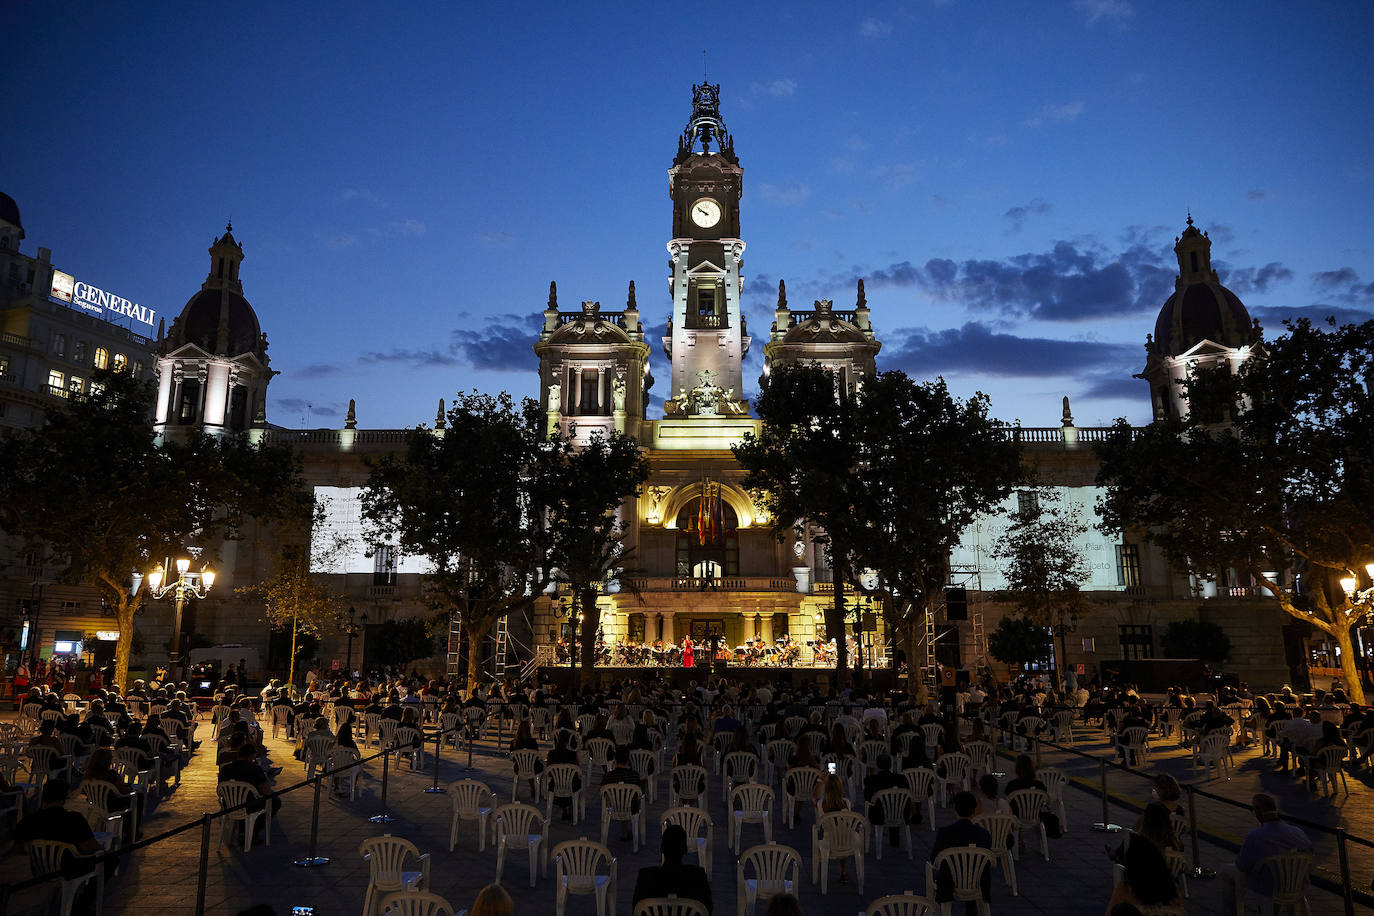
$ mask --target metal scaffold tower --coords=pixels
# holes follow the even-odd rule
[[[949,586],[954,587],[963,587],[968,598],[968,610],[972,633],[972,664],[968,667],[975,672],[988,664],[988,654],[983,612],[983,593],[981,573],[981,543],[975,545],[975,557],[977,561],[972,565],[951,567]]]

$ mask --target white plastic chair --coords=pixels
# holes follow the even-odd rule
[[[1129,766],[1138,767],[1148,762],[1149,754],[1148,729],[1142,726],[1135,726],[1122,730],[1120,738],[1120,744],[1124,751],[1125,763]]]
[[[381,909],[384,916],[455,916],[452,906],[443,897],[428,891],[402,891],[389,894],[382,900]],[[466,916],[467,910],[460,911],[456,916]]]
[[[671,825],[680,826],[686,834],[689,848],[695,847],[698,864],[709,873],[711,869],[714,834],[713,822],[709,814],[701,808],[683,807],[669,808],[660,818],[661,831]]]
[[[869,822],[863,815],[847,810],[840,810],[823,814],[812,830],[812,883],[819,885],[822,894],[828,893],[829,860],[853,858],[858,890],[862,896],[864,883],[864,857],[868,849]]]
[[[1024,842],[1024,835],[1027,831],[1038,834],[1043,858],[1048,862],[1050,858],[1047,831],[1040,815],[1049,804],[1049,795],[1047,791],[1034,788],[1028,788],[1012,792],[1007,797],[1010,812],[1016,817],[1020,842]]]
[[[1320,764],[1315,770],[1318,780],[1318,784],[1324,787],[1329,786],[1331,795],[1336,795],[1336,784],[1338,777],[1342,784],[1345,796],[1350,794],[1343,765],[1347,751],[1346,747],[1338,746],[1330,746],[1320,750],[1316,756],[1320,760]]]
[[[769,843],[752,847],[738,857],[737,870],[737,916],[745,916],[746,910],[752,911],[758,899],[767,900],[780,894],[795,894],[799,887],[802,864],[801,855],[791,847]],[[746,876],[752,870],[755,875],[751,878]]]
[[[944,745],[945,725],[932,722],[919,727],[929,756],[934,756],[934,751]]]
[[[795,767],[787,772],[782,780],[783,796],[783,817],[785,825],[790,828],[795,825],[796,805],[800,802],[803,807],[810,805],[814,807],[814,788],[821,780],[823,775],[818,767]]]
[[[1306,890],[1309,880],[1312,857],[1310,853],[1293,852],[1268,857],[1261,861],[1260,866],[1268,870],[1273,882],[1272,894],[1268,902],[1271,913],[1276,916],[1283,910],[1290,910],[1296,916],[1300,911],[1310,916],[1312,911],[1306,897]]]
[[[405,838],[385,834],[366,839],[359,845],[359,852],[368,864],[370,876],[363,907],[363,916],[370,916],[381,911],[380,904],[383,897],[396,892],[428,889],[430,874],[430,854],[421,855],[417,847]],[[406,870],[406,863],[414,857],[420,870]]]
[[[688,800],[696,806],[704,805],[707,788],[708,772],[703,766],[692,764],[683,764],[673,768],[670,775],[669,807],[678,807]]]
[[[514,772],[512,782],[512,801],[517,800],[521,784],[528,782],[533,783],[532,796],[532,802],[537,804],[540,798],[540,782],[538,775],[540,761],[539,750],[530,748],[525,748],[512,751],[511,756],[514,767]]]
[[[346,792],[350,800],[356,800],[358,781],[362,773],[361,752],[353,748],[335,746],[330,750],[326,763],[328,770],[341,770],[333,776],[334,791],[341,795]]]
[[[658,781],[657,757],[653,751],[648,749],[639,748],[630,750],[628,756],[629,765],[644,783],[651,803],[657,803]]]
[[[1010,813],[990,813],[973,818],[974,823],[989,831],[991,849],[1000,866],[1004,880],[1014,896],[1019,896],[1017,881],[1015,871],[1015,856],[1013,849],[1016,842],[1017,818]]]
[[[909,890],[899,894],[885,896],[873,901],[865,910],[863,916],[938,916],[941,912],[937,903],[931,898],[917,895]]]
[[[408,761],[411,771],[424,770],[424,743],[421,733],[417,728],[407,725],[400,725],[394,731],[391,743],[391,752],[395,758],[395,766],[399,767],[400,762],[403,757]],[[417,745],[415,742],[417,738],[421,739]]]
[[[757,778],[759,761],[756,755],[747,751],[737,751],[726,754],[722,766],[722,801],[727,800],[731,789],[738,785],[755,782]]]
[[[586,817],[586,805],[583,785],[574,785],[582,776],[581,767],[575,764],[550,764],[544,773],[545,783],[544,789],[546,804],[545,819],[551,821],[555,797],[571,797],[572,819],[573,826]]]
[[[497,858],[496,883],[500,883],[507,851],[528,850],[530,869],[530,886],[535,887],[540,853],[544,853],[547,863],[547,848],[545,842],[549,832],[549,823],[537,808],[530,804],[518,802],[499,807],[495,813],[497,837]]]
[[[564,916],[568,895],[595,895],[598,916],[615,916],[617,861],[605,845],[582,838],[561,843],[553,849],[556,895],[555,916]],[[600,872],[604,864],[605,873]]]
[[[61,872],[63,862],[67,855],[79,857],[79,852],[73,844],[50,840],[31,840],[26,844],[31,872],[35,876]],[[71,916],[74,901],[83,886],[92,880],[96,881],[96,916],[100,916],[103,909],[104,875],[103,865],[97,865],[91,873],[69,879],[63,878],[57,883],[60,894],[60,916]]]
[[[118,829],[122,831],[125,820],[129,820],[131,837],[138,838],[138,800],[135,792],[121,792],[108,782],[97,780],[82,780],[81,790],[102,825],[101,830],[108,829],[114,823],[118,822]],[[113,801],[118,798],[125,798],[128,804],[125,808],[116,810]]]
[[[484,851],[488,829],[489,817],[496,805],[496,799],[488,785],[478,780],[464,779],[449,785],[449,791],[452,803],[452,810],[449,841],[449,851],[453,852],[456,846],[460,820],[473,820],[477,822],[477,831],[479,852]]]
[[[992,771],[995,759],[995,752],[993,747],[990,743],[982,741],[972,741],[963,745],[962,752],[969,758],[972,771],[972,782],[976,782],[981,776]]]
[[[645,898],[636,905],[633,916],[708,916],[707,910],[700,902],[690,898],[680,898],[674,895],[664,898]]]
[[[772,788],[756,783],[752,783],[737,787],[731,792],[728,800],[727,809],[730,816],[730,840],[732,849],[738,856],[740,848],[743,826],[747,823],[757,823],[763,826],[765,844],[772,844],[772,821],[771,812],[774,802],[774,794]]]
[[[771,786],[776,783],[780,774],[786,771],[789,759],[796,753],[796,743],[786,738],[777,738],[767,743],[764,770],[764,781]]]
[[[1037,771],[1037,776],[1045,786],[1049,794],[1050,804],[1060,823],[1060,832],[1067,833],[1069,829],[1067,818],[1067,812],[1064,797],[1064,790],[1067,783],[1067,775],[1061,770],[1051,767],[1047,767]]]
[[[918,806],[923,804],[927,807],[926,822],[932,832],[936,830],[935,821],[935,799],[938,777],[933,769],[926,767],[915,767],[904,770],[902,774],[906,779],[914,803]]]
[[[614,742],[609,739],[601,738],[594,738],[587,741],[585,746],[587,762],[587,779],[590,780],[592,767],[599,767],[604,771],[610,769],[613,764],[615,747]]]
[[[329,755],[336,742],[333,734],[318,733],[305,739],[302,754],[302,759],[305,770],[305,780],[310,780],[314,776],[316,769],[327,772]]]
[[[221,818],[221,846],[226,845],[236,824],[242,824],[244,832],[244,853],[251,851],[254,831],[257,819],[265,818],[264,843],[270,847],[271,829],[271,806],[269,800],[263,798],[264,803],[262,808],[252,811],[240,806],[253,799],[261,799],[256,787],[246,782],[236,781],[227,781],[219,784],[217,791],[217,795],[223,809],[238,808]]]
[[[271,717],[272,727],[271,734],[273,738],[277,738],[280,731],[285,730],[290,738],[290,729],[289,718],[291,711],[290,707],[285,705],[281,705],[272,707]]]
[[[951,753],[940,756],[937,766],[938,789],[942,807],[947,807],[954,793],[949,789],[962,790],[968,787],[973,764],[967,755],[960,753]],[[940,768],[944,770],[944,776],[939,775]]]
[[[873,824],[873,831],[875,854],[878,861],[882,860],[884,838],[889,830],[899,830],[899,851],[904,847],[909,860],[913,858],[913,837],[907,818],[912,802],[912,796],[910,790],[897,787],[893,787],[877,792],[870,803],[882,809],[883,824]]]
[[[942,867],[948,868],[953,884],[953,901],[974,902],[981,916],[991,916],[991,906],[983,900],[981,886],[983,874],[991,865],[995,857],[991,850],[972,846],[945,849],[938,853],[933,862],[926,863],[926,885],[928,895],[933,896],[933,890],[937,885],[937,876]],[[948,915],[951,911],[950,903],[941,904],[942,911]]]
[[[1208,779],[1212,778],[1212,772],[1214,768],[1228,780],[1230,779],[1230,759],[1226,734],[1213,734],[1201,739],[1194,747],[1193,760],[1193,769],[1204,768]]]
[[[629,783],[614,783],[600,787],[601,807],[600,830],[602,846],[606,843],[609,833],[609,828],[612,821],[628,821],[631,826],[634,852],[638,852],[644,831],[644,818],[647,806],[647,800],[644,792],[639,786]]]

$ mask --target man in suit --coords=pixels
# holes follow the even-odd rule
[[[708,877],[704,869],[699,866],[684,865],[682,861],[687,851],[687,838],[683,828],[674,824],[664,829],[661,843],[662,865],[640,868],[634,890],[632,908],[637,906],[644,899],[665,897],[675,895],[680,898],[696,900],[704,906],[708,914],[712,913],[713,903]]]
[[[991,849],[991,837],[987,830],[974,824],[972,820],[979,808],[978,800],[971,792],[961,791],[954,796],[954,805],[957,821],[938,830],[931,850],[931,862],[935,861],[936,856],[945,849],[965,847],[971,845]],[[937,902],[947,902],[953,900],[953,879],[947,868],[943,867],[937,872],[935,895]],[[990,902],[991,890],[991,869],[985,869],[982,876],[981,887],[983,899]],[[975,914],[977,910],[976,901],[966,903],[965,914]]]

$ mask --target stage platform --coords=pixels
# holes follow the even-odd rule
[[[722,677],[744,685],[767,683],[787,687],[810,682],[825,690],[835,683],[834,667],[787,666],[741,666],[718,663],[713,666],[699,665],[692,668],[677,666],[596,666],[596,684],[602,686],[629,681],[647,682],[663,680],[683,690],[693,682],[702,683],[713,677]],[[582,682],[583,668],[573,669],[566,665],[556,666],[540,666],[537,670],[539,683],[552,683],[563,689]],[[876,670],[864,668],[862,672],[863,684],[883,691],[905,685],[905,674],[900,677],[890,667]]]

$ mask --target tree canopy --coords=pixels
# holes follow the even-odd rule
[[[1183,385],[1191,411],[1133,430],[1122,420],[1109,440],[1098,447],[1102,463],[1098,481],[1109,490],[1098,507],[1104,527],[1139,530],[1145,539],[1159,546],[1177,569],[1209,580],[1233,569],[1275,598],[1283,611],[1329,635],[1339,647],[1345,683],[1355,702],[1364,702],[1349,630],[1370,612],[1370,606],[1353,606],[1339,585],[1340,578],[1355,575],[1367,586],[1363,565],[1374,560],[1374,516],[1369,510],[1374,493],[1374,320],[1357,325],[1315,325],[1305,319],[1287,325],[1287,333],[1263,344],[1233,372],[1227,367],[1199,370]],[[1301,574],[1302,594],[1296,593],[1285,569]]]
[[[1223,628],[1213,622],[1205,620],[1178,620],[1170,623],[1161,635],[1161,647],[1163,656],[1167,658],[1194,658],[1206,661],[1220,663],[1229,659],[1231,652],[1231,641]]]
[[[67,402],[48,409],[42,428],[17,431],[0,442],[0,528],[37,549],[48,551],[63,580],[95,588],[114,610],[121,634],[116,649],[116,682],[126,684],[135,615],[149,593],[146,588],[131,596],[131,574],[167,557],[183,556],[189,546],[205,548],[201,559],[213,562],[219,541],[238,537],[247,520],[267,522],[288,516],[309,502],[299,477],[299,461],[287,449],[252,445],[242,436],[211,437],[195,432],[158,445],[152,425],[153,385],[123,372],[99,372],[87,393],[71,393]]]
[[[987,635],[989,652],[994,657],[1010,665],[1023,666],[1048,659],[1053,651],[1050,633],[1047,628],[1023,617],[1005,616],[999,621],[998,626]]]

